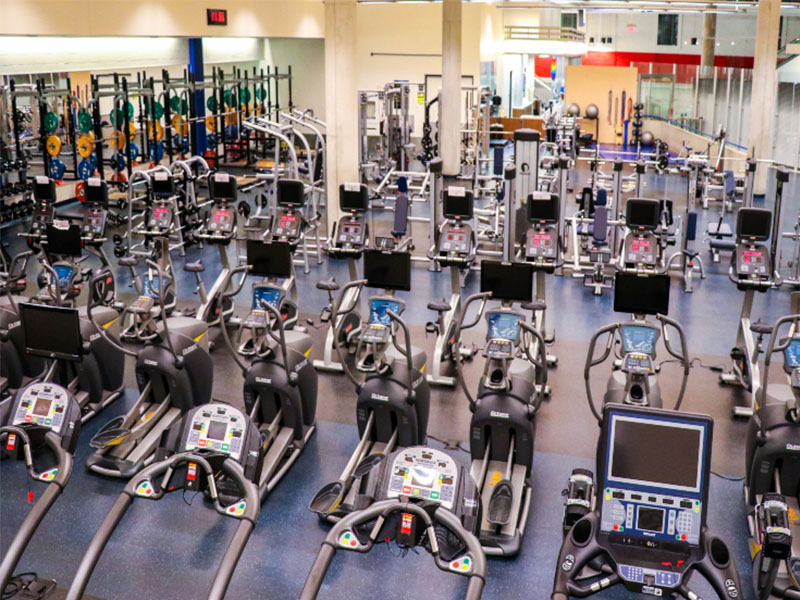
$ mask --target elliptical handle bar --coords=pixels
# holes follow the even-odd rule
[[[689,374],[691,366],[691,360],[689,355],[685,332],[679,322],[662,314],[659,314],[655,317],[662,322],[662,330],[664,338],[664,344],[669,354],[678,360],[683,364],[683,374],[681,386],[676,403],[674,407],[676,411],[680,410],[687,386]],[[680,354],[674,351],[671,345],[666,325],[672,326],[678,333],[680,339],[681,349]]]
[[[602,417],[595,405],[592,395],[590,381],[590,372],[593,367],[605,361],[610,354],[613,346],[614,334],[615,330],[619,328],[620,323],[612,323],[596,331],[591,338],[584,369],[584,380],[587,399],[591,410],[598,423],[602,423]],[[599,358],[594,359],[594,352],[597,341],[602,334],[609,334],[605,350]]]
[[[334,340],[340,340],[341,329],[344,325],[344,318],[336,327],[336,320],[340,314],[345,314],[345,311],[341,311],[340,307],[348,290],[354,287],[362,287],[368,282],[364,279],[360,280],[354,280],[349,282],[340,289],[339,295],[333,307],[331,317],[334,329]],[[347,377],[353,382],[357,390],[360,390],[361,383],[346,362],[342,349],[342,344],[336,343],[336,349],[339,360]]]
[[[244,273],[243,278],[242,276],[236,289],[231,290],[222,294],[222,298],[226,299],[234,297],[240,293],[244,286],[246,279],[246,272],[251,269],[251,265],[243,264],[245,265],[240,265],[234,268],[230,271],[226,280],[223,286],[223,289],[227,287],[229,283],[237,273]]]
[[[530,351],[530,344],[525,344],[524,349],[528,359],[538,370],[542,375],[542,380],[535,395],[533,407],[533,415],[539,410],[544,398],[548,375],[547,362],[547,355],[544,338],[540,332],[526,321],[521,320],[519,324],[524,329],[533,337],[537,339],[538,360],[533,357]]]
[[[759,391],[759,396],[756,400],[759,407],[764,406],[766,402],[767,397],[768,377],[773,353],[785,350],[793,339],[789,336],[784,343],[778,342],[776,347],[776,342],[781,327],[787,322],[796,323],[800,322],[800,314],[787,315],[778,319],[773,326],[764,360],[764,366],[762,375],[761,388]],[[765,433],[762,426],[764,426],[763,419],[760,419],[760,426],[762,437]]]
[[[246,273],[251,267],[245,264],[238,266],[231,270],[223,286],[223,289],[227,288],[229,283],[236,273],[240,272],[244,273],[240,280],[237,289],[226,292],[222,294],[223,300],[229,298],[235,297],[241,290],[244,286],[246,279]],[[221,330],[225,344],[235,362],[243,374],[247,372],[248,366],[239,356],[234,348],[228,332],[226,324],[223,323]]]
[[[278,324],[279,338],[275,341],[278,341],[280,346],[287,378],[290,384],[296,385],[297,381],[297,375],[290,370],[288,358],[288,353],[285,336],[285,330],[282,316],[279,310],[269,302],[262,300],[261,304],[267,311],[271,313]],[[271,327],[268,326],[267,330],[270,336],[276,339]]]
[[[145,261],[148,266],[156,269],[159,277],[159,284],[158,289],[159,301],[161,309],[161,321],[163,325],[168,348],[173,357],[176,368],[181,369],[183,366],[183,358],[178,356],[175,350],[170,336],[167,322],[168,318],[166,314],[166,304],[164,294],[164,289],[166,286],[166,277],[164,272],[160,266],[155,262],[148,258]]]
[[[62,294],[59,277],[55,269],[50,265],[48,260],[43,256],[41,263],[44,269],[49,272],[53,280],[56,292],[54,297],[52,291],[50,284],[46,286],[49,294],[56,303],[56,306],[62,306]]]
[[[468,297],[464,305],[456,325],[455,339],[460,339],[461,332],[474,326],[479,322],[484,312],[486,303],[491,296],[491,292],[481,292]],[[461,366],[460,357],[456,357],[455,363],[459,381],[462,389],[468,401],[471,410],[474,410],[476,402],[466,383]],[[463,321],[469,307],[472,303],[479,300],[481,301],[476,317],[472,322],[465,326],[463,325]]]
[[[402,329],[404,333],[405,343],[405,349],[396,344],[397,349],[405,356],[408,373],[407,398],[409,404],[414,404],[415,395],[411,384],[412,380],[413,367],[411,347],[411,339],[408,327],[404,320],[389,308],[386,313],[392,321],[396,322]]]
[[[95,287],[102,283],[102,279],[109,274],[110,269],[105,269],[92,276],[89,287],[89,298],[87,304],[87,317],[98,333],[110,344],[128,356],[137,357],[138,353],[126,348],[109,337],[106,330],[97,323],[93,316],[92,311],[96,306],[100,304],[99,300],[95,301],[93,291]]]

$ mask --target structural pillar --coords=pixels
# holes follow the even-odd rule
[[[328,232],[332,231],[333,224],[337,222],[340,216],[338,190],[341,183],[360,181],[358,158],[358,103],[356,81],[356,0],[325,0],[325,98],[327,130],[327,142],[325,162],[327,177],[327,214]]]
[[[703,16],[703,31],[702,42],[701,71],[705,74],[710,73],[711,68],[714,66],[714,62],[716,39],[716,29],[717,17],[716,13],[706,12]]]
[[[777,59],[781,4],[780,0],[759,0],[756,34],[753,79],[752,84],[751,107],[758,107],[750,111],[748,138],[747,146],[751,156],[757,159],[771,159],[773,134],[776,115],[777,93]],[[762,165],[757,167],[754,194],[765,194],[768,168]]]
[[[193,95],[194,109],[194,113],[198,120],[191,125],[192,146],[197,154],[203,155],[206,150],[205,101],[205,90],[201,87],[194,91]],[[191,38],[188,40],[189,46],[189,58],[188,71],[193,77],[193,82],[202,84],[204,80],[204,65],[202,43],[202,38]]]
[[[462,12],[461,0],[442,0],[442,84],[440,102],[440,152],[443,162],[443,174],[448,177],[460,174],[460,139],[461,117],[461,46]]]

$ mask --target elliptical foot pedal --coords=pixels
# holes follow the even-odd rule
[[[502,480],[496,484],[488,505],[487,520],[490,524],[500,527],[507,525],[510,519],[513,500],[513,488],[510,480]]]

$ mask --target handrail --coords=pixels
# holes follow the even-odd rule
[[[585,34],[577,29],[567,27],[545,26],[504,26],[504,40],[564,41],[585,42]]]

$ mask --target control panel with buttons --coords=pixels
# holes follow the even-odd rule
[[[37,383],[25,388],[19,401],[13,418],[12,425],[31,424],[51,429],[58,434],[62,434],[66,419],[70,395],[64,388],[50,383]]]
[[[387,498],[395,498],[403,496],[436,502],[449,509],[453,508],[458,477],[458,468],[454,460],[445,453],[428,448],[412,447],[399,452],[394,459],[389,484]]]
[[[186,451],[197,450],[211,450],[229,455],[235,459],[240,459],[242,448],[242,440],[247,424],[244,414],[234,407],[221,404],[216,404],[203,408],[194,413],[190,426],[185,448]]]
[[[695,544],[699,543],[701,532],[701,503],[699,499],[678,496],[649,493],[614,487],[606,487],[603,496],[601,531],[626,533],[632,536],[641,536],[646,541],[653,541],[648,547],[656,548],[663,546],[656,541]],[[641,543],[636,539],[631,538],[630,544],[625,539],[619,538],[620,543],[633,545]]]
[[[554,264],[557,258],[557,249],[558,237],[556,226],[547,225],[545,226],[532,227],[527,230],[525,248],[525,261],[538,265],[543,265]]]

